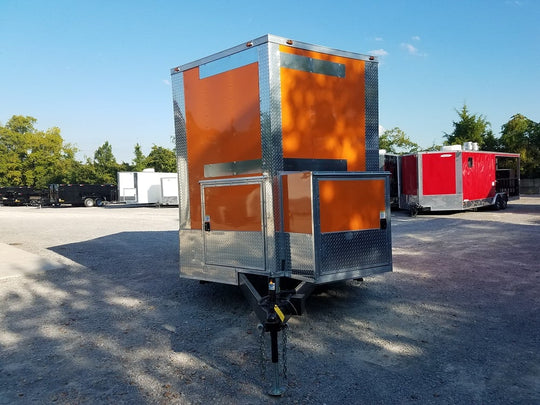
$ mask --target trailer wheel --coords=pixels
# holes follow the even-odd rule
[[[409,216],[414,217],[416,217],[418,215],[419,209],[418,205],[416,204],[411,204],[409,207]]]
[[[507,200],[500,195],[496,197],[495,208],[498,210],[502,210],[506,209],[507,205]]]
[[[104,201],[103,200],[98,198],[98,199],[95,200],[95,202],[96,206],[101,207],[104,205]]]
[[[93,207],[95,205],[95,201],[91,198],[85,198],[84,201],[84,206],[89,207]]]

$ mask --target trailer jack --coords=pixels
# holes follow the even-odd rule
[[[241,289],[251,305],[260,321],[259,329],[263,335],[267,331],[270,335],[271,357],[271,365],[272,385],[267,394],[273,396],[281,396],[285,391],[285,387],[282,382],[279,365],[278,333],[282,332],[285,338],[288,326],[287,322],[292,315],[302,315],[305,311],[305,301],[313,289],[313,284],[309,283],[301,282],[293,289],[282,290],[280,287],[280,278],[268,277],[268,286],[267,295],[261,296],[254,284],[246,274],[240,274],[239,277]],[[286,359],[282,359],[284,366],[283,378],[285,378],[286,363]],[[286,353],[285,346],[282,353]],[[284,337],[284,345],[286,341]]]

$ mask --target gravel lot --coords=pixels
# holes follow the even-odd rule
[[[219,284],[203,284],[178,278],[177,208],[71,208],[0,207],[0,242],[63,264],[63,268],[38,275],[0,279],[0,404],[52,403],[65,404],[123,403],[128,404],[338,404],[379,403],[540,404],[540,196],[531,196],[510,203],[506,211],[483,211],[409,217],[400,211],[392,215],[394,272],[336,285],[312,295],[307,302],[307,315],[291,319],[287,347],[288,389],[281,399],[265,395],[271,381],[261,373],[258,321],[238,288]]]

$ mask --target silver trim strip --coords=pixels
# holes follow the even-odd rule
[[[250,48],[242,52],[233,54],[204,64],[199,67],[199,79],[203,79],[238,68],[254,63],[258,62],[258,53],[256,48]]]
[[[345,65],[340,63],[333,62],[304,56],[286,53],[281,52],[280,58],[281,66],[282,67],[313,73],[322,74],[341,78],[345,78]]]
[[[204,176],[207,178],[213,177],[230,176],[234,176],[242,174],[256,174],[262,172],[262,163],[261,159],[253,159],[255,160],[236,161],[212,164],[208,164],[204,166]]]

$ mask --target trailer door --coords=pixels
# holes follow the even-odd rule
[[[204,265],[232,267],[249,271],[265,271],[265,241],[264,200],[261,180],[257,179],[243,178],[245,179],[226,179],[201,182],[202,229],[204,244]]]

